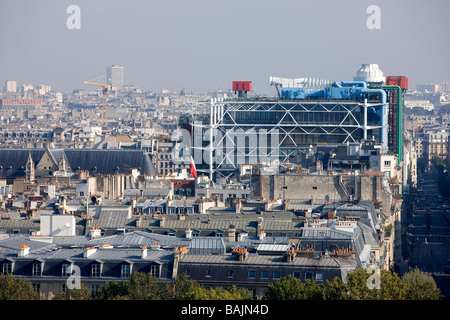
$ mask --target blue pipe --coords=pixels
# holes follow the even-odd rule
[[[363,88],[362,90],[361,88],[361,93],[380,93],[381,97],[382,110],[381,119],[381,123],[382,129],[380,142],[385,146],[387,146],[387,137],[388,133],[386,123],[387,125],[388,119],[387,98],[386,92],[382,89],[373,89]]]
[[[356,86],[364,88],[367,88],[367,83],[364,81],[343,81],[339,83],[343,86]]]
[[[364,88],[367,88],[367,83],[364,81],[347,81],[337,82],[338,81],[334,82],[334,86],[340,88],[344,86],[346,87],[351,86],[356,86]]]

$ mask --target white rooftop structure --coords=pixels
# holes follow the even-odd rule
[[[382,72],[377,64],[362,64],[362,66],[357,72],[357,74],[355,78],[354,76],[354,81],[361,81],[370,82],[385,83],[386,77],[383,76],[383,72]]]
[[[283,87],[287,87],[310,88],[316,88],[314,89],[326,87],[325,86],[329,83],[329,81],[325,79],[311,78],[295,78],[295,79],[279,77],[273,77],[271,76],[269,80],[270,85],[274,85]]]

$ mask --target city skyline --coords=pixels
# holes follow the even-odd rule
[[[421,1],[401,1],[393,3],[386,1],[346,1],[342,2],[324,1],[314,3],[302,1],[248,1],[244,3],[233,1],[192,1],[188,3],[176,0],[169,2],[144,2],[133,1],[125,6],[123,2],[97,2],[77,1],[80,11],[81,22],[79,31],[67,29],[66,21],[71,15],[65,12],[72,3],[64,0],[56,4],[49,1],[16,3],[10,2],[0,4],[0,34],[7,49],[1,52],[0,82],[4,84],[7,79],[15,80],[20,84],[50,84],[54,90],[66,92],[75,89],[91,90],[82,82],[103,76],[107,67],[114,64],[125,67],[124,84],[133,84],[144,90],[157,91],[165,89],[176,91],[183,89],[196,92],[202,91],[229,90],[233,80],[253,80],[255,93],[275,93],[269,85],[269,76],[277,76],[294,78],[308,77],[351,80],[362,63],[377,63],[385,75],[406,75],[413,87],[416,83],[447,82],[450,67],[446,62],[450,46],[444,39],[450,24],[444,17],[450,6],[447,1],[433,1],[432,5]],[[365,11],[372,3],[380,7],[381,29],[372,31],[365,25],[370,15]]]

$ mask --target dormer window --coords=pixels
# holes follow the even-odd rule
[[[122,264],[121,269],[121,277],[123,278],[127,278],[129,277],[131,272],[131,268],[130,264]]]
[[[91,272],[91,276],[94,277],[100,277],[100,265],[99,263],[96,263],[92,264]]]
[[[8,273],[12,274],[12,263],[10,262],[4,262],[3,264],[2,273],[4,274],[8,274]]]
[[[41,276],[41,262],[35,262],[34,264],[33,262],[32,269],[32,275],[35,276]]]

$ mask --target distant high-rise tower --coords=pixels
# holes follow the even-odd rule
[[[17,91],[17,81],[11,80],[6,80],[5,82],[4,91],[8,93],[16,93]]]
[[[124,68],[116,65],[112,65],[106,69],[106,77],[107,83],[113,86],[113,90],[123,90],[124,80]]]

